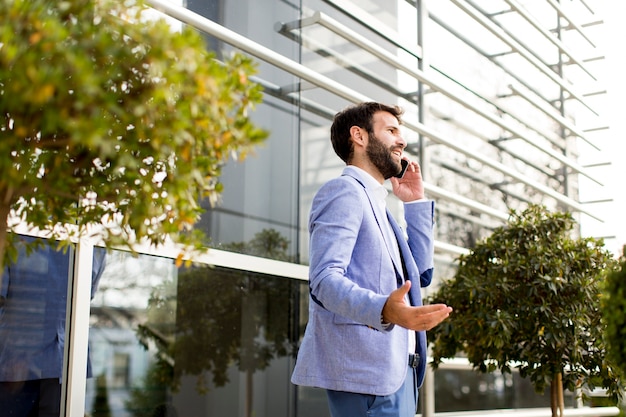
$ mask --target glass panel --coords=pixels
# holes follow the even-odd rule
[[[210,236],[213,247],[274,259],[296,262],[298,250],[297,243],[298,230],[297,215],[298,200],[297,195],[297,174],[298,158],[297,123],[294,113],[296,109],[291,106],[285,106],[272,97],[267,97],[254,113],[254,118],[263,121],[258,124],[271,131],[270,137],[243,162],[231,161],[224,166],[221,177],[224,187],[219,204],[212,207],[205,201],[202,206],[207,210],[197,226],[203,230]],[[274,250],[268,250],[263,246],[254,246],[259,239],[267,241]]]
[[[322,389],[304,386],[295,386],[296,394],[296,400],[295,415],[297,417],[330,417],[327,401],[326,391]],[[302,282],[299,298],[298,331],[298,347],[302,339],[309,317],[308,312],[308,308],[310,300],[308,288],[308,282]]]
[[[179,414],[212,417],[230,416],[259,417],[289,416],[291,388],[289,381],[295,349],[295,302],[301,283],[293,280],[215,267],[200,267],[182,270],[179,278],[176,341],[168,350],[175,360],[171,383],[173,395],[172,401]]]
[[[106,265],[91,309],[89,338],[94,378],[87,381],[85,404],[86,415],[93,417],[129,417],[152,416],[168,402],[166,383],[168,376],[163,374],[157,359],[159,351],[157,344],[171,343],[174,333],[176,313],[176,293],[177,271],[171,259],[142,255],[135,257],[126,252],[113,251],[106,254]]]
[[[295,390],[289,381],[295,355],[296,342],[302,334],[303,322],[298,319],[301,293],[307,294],[306,282],[211,266],[200,266],[176,269],[171,260],[142,255],[136,258],[123,252],[113,252],[107,255],[106,267],[91,312],[90,344],[95,378],[87,382],[86,413],[90,416],[149,417],[156,416],[190,416],[207,417],[240,416],[270,417],[294,415]]]
[[[264,86],[264,101],[250,114],[255,123],[271,133],[265,143],[257,147],[244,162],[230,161],[223,167],[221,181],[225,186],[218,205],[212,206],[206,200],[202,205],[207,211],[197,226],[208,234],[211,246],[264,257],[298,262],[298,148],[298,109],[292,102],[299,88],[298,78],[257,59],[258,73],[254,79]],[[185,4],[189,9],[285,56],[298,60],[299,45],[286,39],[274,29],[275,22],[295,20],[299,9],[285,1],[267,0],[213,1],[188,0]],[[275,252],[249,248],[260,235],[274,235],[284,247],[279,258]],[[209,46],[219,54],[229,51],[231,47],[209,37]]]
[[[4,415],[18,416],[37,415],[60,415],[61,382],[64,365],[64,350],[68,277],[71,272],[70,263],[73,258],[73,247],[58,251],[57,243],[33,237],[20,236],[17,243],[19,256],[16,261],[5,267],[0,288],[0,409]],[[96,286],[101,272],[103,252],[94,261],[94,272],[92,276],[92,287]]]
[[[550,394],[549,386],[543,395],[537,394],[528,379],[521,378],[517,371],[510,374],[502,374],[498,372],[487,374],[482,374],[472,370],[440,369],[435,372],[435,409],[436,413],[445,412],[499,409],[511,409],[541,407],[550,408]],[[564,392],[566,406],[574,406],[575,400],[571,392]]]

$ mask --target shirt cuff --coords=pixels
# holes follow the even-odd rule
[[[413,204],[415,203],[429,201],[429,199],[425,198],[420,198],[422,199],[412,200],[414,201],[405,202],[405,204]]]

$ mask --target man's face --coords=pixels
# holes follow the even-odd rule
[[[368,143],[366,147],[366,153],[374,166],[378,169],[385,179],[387,179],[397,174],[401,171],[401,163],[402,151],[406,147],[406,143],[401,136],[399,122],[392,114],[385,112],[379,112],[374,115],[373,121],[372,132],[368,132]]]

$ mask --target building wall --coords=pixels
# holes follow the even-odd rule
[[[571,210],[578,217],[596,214],[578,201],[578,177],[594,178],[594,171],[579,165],[579,154],[591,155],[602,138],[589,131],[600,120],[594,112],[595,96],[584,95],[602,88],[593,76],[601,62],[583,61],[598,54],[585,37],[594,35],[594,25],[575,30],[597,18],[579,0],[550,7],[550,1],[533,2],[523,8],[515,1],[478,2],[455,0],[438,1],[262,0],[227,0],[211,2],[189,0],[185,7],[219,25],[199,28],[219,55],[237,50],[254,56],[260,64],[256,80],[265,87],[265,101],[251,117],[271,133],[267,143],[243,163],[230,162],[223,171],[224,194],[220,206],[208,208],[199,226],[211,236],[214,247],[224,256],[246,253],[234,266],[179,271],[175,293],[176,324],[170,329],[168,348],[153,343],[146,353],[158,365],[164,349],[169,352],[171,377],[160,388],[163,401],[171,404],[183,415],[327,416],[324,392],[293,386],[288,382],[299,340],[307,323],[308,294],[305,273],[308,260],[307,218],[312,198],[322,183],[340,174],[343,165],[330,146],[328,132],[333,114],[354,101],[375,100],[403,106],[407,152],[422,164],[428,194],[437,201],[437,281],[453,275],[455,258],[508,219],[508,209],[519,209],[530,203],[540,203],[554,209]],[[440,412],[548,406],[549,397],[535,394],[528,382],[516,376],[493,375],[481,377],[457,365],[438,370],[422,393],[422,399],[434,399],[434,409],[424,408],[424,415]],[[260,273],[254,267],[263,257],[277,260]],[[390,205],[399,219],[402,205],[390,195]],[[304,266],[296,273],[290,273],[284,264]],[[148,296],[147,310],[160,303]],[[232,40],[237,34],[245,38],[238,43]]]
[[[224,191],[220,205],[208,209],[198,226],[210,235],[213,247],[193,268],[174,268],[175,249],[146,247],[138,258],[117,251],[107,255],[106,268],[91,306],[90,339],[94,373],[108,389],[104,391],[95,378],[85,382],[78,363],[70,366],[69,377],[86,383],[85,389],[70,386],[66,416],[102,415],[94,406],[97,393],[106,392],[112,416],[153,416],[160,410],[176,410],[178,416],[308,417],[328,415],[323,391],[292,386],[288,381],[307,320],[308,290],[307,282],[308,238],[306,227],[311,200],[321,184],[341,173],[342,164],[330,147],[328,132],[333,114],[354,101],[373,100],[402,105],[405,110],[405,136],[409,144],[407,152],[423,165],[428,195],[437,201],[436,281],[452,276],[455,258],[506,220],[508,210],[522,208],[530,202],[573,211],[578,218],[596,214],[578,199],[580,179],[594,180],[593,168],[584,168],[580,161],[592,160],[602,139],[601,117],[594,112],[601,86],[594,75],[603,62],[589,59],[600,55],[592,39],[600,25],[592,25],[598,18],[584,1],[534,1],[522,6],[515,0],[481,2],[470,0],[300,0],[188,0],[184,8],[208,19],[196,28],[205,33],[210,47],[222,55],[237,50],[256,57],[260,68],[255,80],[265,87],[265,99],[252,118],[271,133],[268,141],[243,163],[232,161],[223,170]],[[426,405],[422,413],[548,406],[549,397],[536,395],[526,382],[514,376],[493,375],[481,378],[462,367],[442,367],[421,392],[422,403],[433,400],[434,410]],[[73,348],[87,350],[87,328],[78,328],[67,341]],[[155,0],[149,3],[166,11],[176,10],[175,4]],[[90,246],[79,252],[77,262],[89,262]],[[401,205],[390,195],[389,205],[399,219]],[[71,315],[85,314],[88,304],[74,305]]]

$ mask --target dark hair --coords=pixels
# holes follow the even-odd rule
[[[374,114],[381,111],[390,113],[394,116],[401,122],[401,117],[403,110],[397,106],[391,106],[375,102],[364,102],[358,104],[352,105],[337,113],[334,117],[330,130],[331,143],[336,153],[343,161],[347,163],[351,160],[353,153],[353,144],[350,137],[350,130],[352,126],[357,126],[366,130],[369,136],[373,134],[373,128],[372,126]]]

